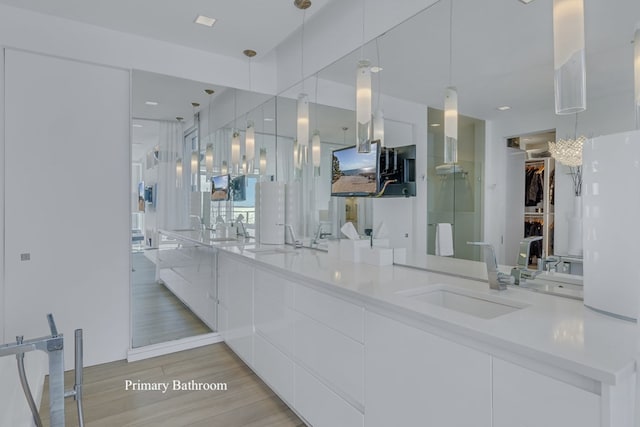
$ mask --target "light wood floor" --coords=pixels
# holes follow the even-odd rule
[[[175,427],[190,426],[225,427],[303,427],[304,423],[223,343],[208,346],[136,362],[119,361],[85,368],[84,399],[85,425],[91,427],[159,426]],[[169,389],[166,394],[156,391],[125,391],[126,379],[147,382],[170,382],[174,380],[214,383],[227,383],[228,391],[173,391]],[[77,426],[76,405],[71,397],[66,402],[66,426]],[[44,424],[48,426],[48,384],[46,383],[41,409]],[[73,372],[67,372],[65,383],[68,390],[73,383]]]
[[[163,285],[156,283],[155,278],[155,264],[148,259],[143,252],[132,253],[133,259],[132,286],[133,331],[132,346],[135,348],[211,332],[210,328],[196,316],[176,297]]]

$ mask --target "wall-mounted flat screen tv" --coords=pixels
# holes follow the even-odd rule
[[[231,181],[231,197],[233,201],[246,201],[246,193],[247,181],[245,175],[239,175],[241,176],[234,177]]]
[[[331,196],[370,196],[375,194],[379,191],[378,166],[379,141],[371,144],[371,149],[370,153],[358,153],[356,146],[349,147],[332,151],[332,157],[331,190]]]
[[[230,178],[228,174],[224,175],[214,176],[211,179],[212,183],[212,187],[211,198],[212,201],[219,201],[228,200],[230,195],[229,188],[229,184]]]

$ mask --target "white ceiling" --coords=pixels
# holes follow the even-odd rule
[[[157,0],[0,0],[0,4],[4,4],[124,32],[169,42],[223,55],[241,57],[244,49],[252,49],[258,52],[257,59],[271,51],[302,24],[303,11],[294,7],[293,0],[246,1],[232,0],[187,0],[179,1]],[[313,0],[312,7],[306,10],[306,19],[308,19],[333,0]],[[218,20],[211,28],[193,23],[197,15],[204,15]]]

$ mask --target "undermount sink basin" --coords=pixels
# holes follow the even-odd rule
[[[407,297],[451,310],[463,313],[485,319],[492,319],[521,309],[528,306],[522,303],[495,296],[482,294],[446,285],[437,285],[431,287],[398,292],[398,294]]]
[[[259,247],[257,248],[250,248],[245,250],[248,252],[258,254],[275,254],[288,253],[293,251],[293,249],[286,248],[272,247]]]

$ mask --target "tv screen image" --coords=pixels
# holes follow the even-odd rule
[[[237,201],[246,201],[246,191],[247,183],[245,175],[241,175],[236,177],[231,180],[231,195],[232,200]]]
[[[366,196],[375,194],[378,190],[378,153],[379,143],[372,143],[370,153],[358,153],[357,148],[354,146],[333,151],[332,158],[332,173],[331,196]]]
[[[229,199],[229,175],[223,175],[215,176],[211,177],[212,183],[211,201],[220,201]]]

